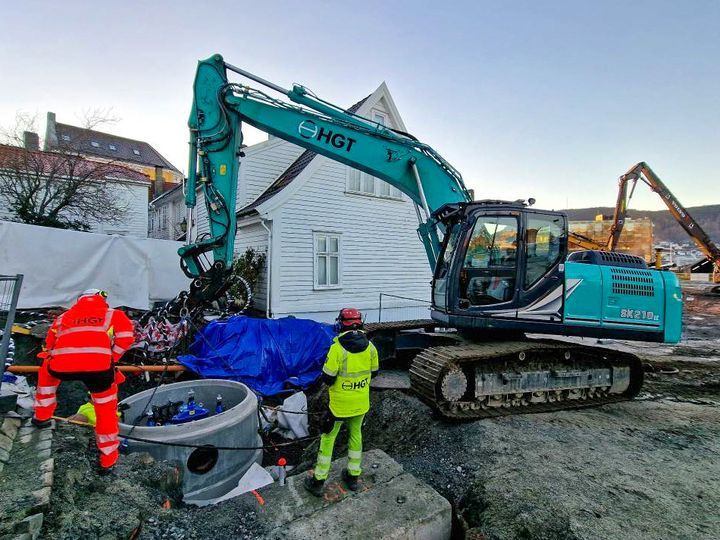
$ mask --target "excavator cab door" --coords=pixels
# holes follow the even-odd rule
[[[492,327],[502,328],[502,320],[523,318],[560,323],[563,297],[563,264],[567,254],[567,220],[563,214],[531,209],[505,202],[504,207],[487,205],[468,211],[463,219],[449,227],[435,274],[433,289],[433,308],[450,316],[461,316],[453,325],[488,326],[479,319],[493,320]],[[468,317],[476,319],[473,323]]]
[[[465,238],[464,253],[458,261],[459,265],[458,283],[458,308],[463,309],[477,310],[489,307],[499,307],[512,308],[516,297],[520,250],[518,248],[521,222],[518,212],[504,212],[502,213],[477,213],[473,224]]]

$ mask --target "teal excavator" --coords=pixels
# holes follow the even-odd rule
[[[179,249],[182,267],[192,281],[187,302],[199,304],[220,297],[228,287],[236,229],[236,198],[239,159],[243,158],[243,123],[377,177],[403,192],[414,204],[418,219],[418,233],[433,272],[431,314],[434,326],[457,329],[455,334],[426,332],[409,370],[412,388],[444,418],[461,420],[506,414],[574,408],[630,399],[639,392],[644,376],[639,358],[629,353],[554,339],[530,339],[527,334],[574,336],[673,343],[681,339],[682,293],[675,274],[649,269],[641,258],[619,253],[588,250],[569,254],[567,218],[563,213],[533,208],[534,200],[473,200],[459,172],[431,147],[409,134],[384,126],[321,99],[297,83],[288,90],[225,62],[219,54],[198,63],[190,120],[190,164],[185,196],[189,213],[196,203],[196,190],[202,191],[209,222],[209,235]],[[227,80],[231,71],[264,87],[263,91]],[[409,329],[401,324],[390,325],[398,340]],[[270,96],[269,90],[287,99]]]

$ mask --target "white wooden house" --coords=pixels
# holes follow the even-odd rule
[[[255,308],[275,318],[291,315],[332,323],[341,307],[358,307],[370,322],[424,318],[429,318],[429,305],[431,272],[417,233],[417,216],[411,200],[383,181],[275,137],[266,141],[244,149],[245,156],[240,163],[237,200],[238,229],[235,247],[236,255],[250,248],[266,253],[267,259],[264,275],[255,292]],[[378,89],[351,109],[365,117],[400,130],[407,130],[384,82]],[[199,198],[193,238],[209,230],[203,201]],[[378,312],[382,293],[382,315]]]

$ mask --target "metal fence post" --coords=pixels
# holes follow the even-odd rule
[[[382,302],[383,292],[379,293],[379,304],[378,323],[382,322],[381,321],[382,311]]]
[[[0,341],[0,389],[2,386],[2,378],[4,374],[5,367],[5,363],[9,349],[9,347],[16,309],[22,284],[23,278],[23,274],[19,274],[13,277],[9,276],[2,276],[4,281],[15,281],[11,299],[8,308],[7,318],[5,323],[3,335]],[[1,311],[3,306],[0,306]]]

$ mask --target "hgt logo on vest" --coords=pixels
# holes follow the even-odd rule
[[[323,127],[318,127],[314,121],[310,120],[305,120],[298,125],[298,132],[300,136],[306,139],[315,139],[326,144],[330,144],[337,149],[345,148],[348,153],[357,141],[340,133],[335,133],[331,130],[327,130]]]
[[[71,324],[76,325],[74,326],[99,324],[104,321],[101,317],[86,316],[82,318],[76,318],[71,321]]]
[[[366,387],[368,383],[368,379],[367,377],[359,381],[355,382],[345,381],[342,384],[342,390],[355,390],[362,389]]]

